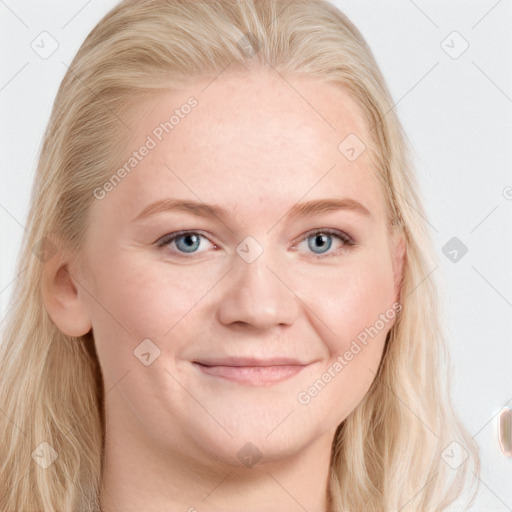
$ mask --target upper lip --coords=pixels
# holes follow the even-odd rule
[[[205,366],[226,366],[239,367],[258,366],[262,367],[267,366],[305,366],[311,363],[309,362],[302,362],[296,359],[278,357],[280,358],[259,359],[250,357],[244,358],[227,357],[225,358],[215,358],[192,361]]]

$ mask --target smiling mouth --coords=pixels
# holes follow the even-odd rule
[[[201,370],[205,374],[210,376],[232,381],[240,384],[254,386],[269,386],[288,379],[296,375],[310,364],[283,364],[261,365],[234,365],[218,364],[210,365],[197,362],[192,363]]]

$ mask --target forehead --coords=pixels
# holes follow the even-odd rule
[[[384,215],[384,204],[369,158],[370,137],[368,127],[357,104],[340,85],[309,78],[282,76],[272,70],[248,75],[225,74],[213,79],[198,81],[181,90],[163,91],[141,100],[128,114],[133,131],[122,148],[122,163],[126,163],[134,151],[144,146],[152,146],[110,195],[111,202],[137,213],[151,201],[168,198],[192,199],[229,206],[253,216],[252,208],[270,212],[268,220],[297,202],[327,197],[349,197],[362,201],[378,217]]]

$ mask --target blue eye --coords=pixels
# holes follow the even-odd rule
[[[201,239],[206,239],[204,236],[196,232],[188,231],[182,231],[180,232],[173,233],[166,235],[156,242],[157,247],[170,246],[174,243],[178,251],[184,254],[191,254],[196,253],[201,244]]]
[[[315,258],[320,258],[337,255],[339,251],[333,251],[329,252],[333,245],[333,240],[336,238],[341,246],[340,249],[346,249],[357,244],[350,237],[341,231],[330,229],[318,229],[308,233],[300,242],[308,241],[308,247]],[[203,235],[197,232],[191,231],[181,231],[168,234],[159,239],[155,244],[158,247],[170,247],[174,244],[173,252],[183,255],[190,254],[195,254],[203,252],[198,250],[201,246],[201,240],[204,239],[214,247],[217,247]]]
[[[315,238],[308,237],[308,246],[313,252],[317,252],[316,249],[320,249],[319,253],[323,253],[328,251],[332,245],[332,237],[329,235],[323,233],[319,233],[311,236]],[[319,244],[318,248],[315,244]]]
[[[199,237],[195,234],[189,234],[180,236],[176,240],[176,245],[180,251],[187,252],[194,252],[200,246],[200,241]]]
[[[329,229],[318,229],[306,235],[303,241],[308,240],[308,247],[314,254],[316,258],[320,258],[337,254],[337,252],[326,254],[331,249],[333,242],[333,238],[338,239],[341,243],[342,248],[344,248],[356,245],[354,241],[347,235],[341,231]]]

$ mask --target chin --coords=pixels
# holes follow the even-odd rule
[[[232,468],[251,469],[264,466],[275,461],[294,456],[310,444],[314,437],[313,433],[308,437],[305,431],[294,428],[291,436],[290,428],[280,431],[271,431],[276,428],[277,422],[271,426],[267,425],[260,429],[248,425],[236,430],[231,430],[232,437],[220,427],[214,432],[198,432],[195,436],[200,445],[201,450],[206,451],[209,460],[214,460],[218,464]]]

